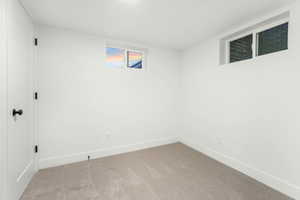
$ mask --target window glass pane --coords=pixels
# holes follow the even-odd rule
[[[128,59],[127,67],[132,68],[139,68],[139,69],[143,67],[142,64],[143,64],[142,60],[143,62],[143,54],[142,52],[128,51],[127,55],[128,55],[127,59]]]
[[[253,36],[252,34],[251,34],[244,37],[230,42],[230,63],[231,63],[248,59],[251,59],[253,54],[252,50]]]
[[[106,66],[112,68],[117,68],[124,67],[125,61],[125,50],[120,48],[115,48],[107,47],[106,50]]]
[[[258,56],[267,54],[279,51],[288,49],[288,22],[284,24],[280,25],[264,31],[257,34],[258,50],[257,54]]]

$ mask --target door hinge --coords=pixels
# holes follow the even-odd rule
[[[35,46],[38,46],[38,38],[35,38],[34,41]]]
[[[38,93],[36,91],[34,94],[34,99],[37,100],[38,100]]]
[[[35,153],[38,153],[38,145],[35,145],[34,150]]]

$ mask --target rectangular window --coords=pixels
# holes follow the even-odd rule
[[[114,68],[120,68],[124,66],[125,62],[125,50],[120,48],[116,48],[108,47],[106,49],[106,63],[107,67]]]
[[[248,59],[251,59],[253,56],[252,46],[253,40],[253,35],[251,34],[246,36],[230,42],[230,63],[231,63]]]
[[[254,57],[268,54],[288,49],[288,22],[280,24],[261,31],[253,30],[252,33],[246,36],[229,42],[229,63],[250,59]],[[257,36],[255,37],[256,41],[253,45],[253,36]],[[254,54],[255,51],[255,56]]]
[[[141,69],[143,66],[143,54],[142,52],[132,51],[127,51],[127,67],[130,68],[134,68]]]
[[[252,59],[256,57],[273,53],[281,51],[288,50],[289,25],[290,11],[287,11],[272,17],[266,20],[245,28],[220,39],[220,65],[224,64],[247,60]]]
[[[258,50],[257,54],[258,56],[267,54],[271,53],[288,49],[288,23],[285,23],[280,25],[261,32],[257,34]]]
[[[106,47],[106,66],[110,68],[123,68],[140,69],[144,68],[143,63],[144,65],[144,54],[142,51],[138,51],[124,48],[108,47]]]

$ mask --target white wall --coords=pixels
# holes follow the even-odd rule
[[[196,46],[185,51],[183,57],[183,75],[182,79],[183,99],[183,130],[182,141],[211,156],[254,177],[263,182],[289,195],[300,198],[300,148],[299,144],[300,138],[300,97],[299,88],[300,60],[299,56],[300,48],[299,44],[300,24],[300,8],[298,3],[291,11],[290,36],[290,49],[287,51],[264,56],[255,59],[222,66],[219,65],[219,41],[221,37],[214,37]]]
[[[300,71],[298,54],[300,41],[296,36],[300,30],[300,8],[298,3],[291,11],[290,46],[288,51],[267,55],[252,60],[221,66],[219,64],[219,39],[225,35],[214,37],[185,51],[181,61],[179,52],[164,49],[149,47],[146,71],[105,68],[104,38],[77,32],[40,25],[36,27],[39,40],[38,59],[36,72],[38,80],[39,101],[38,124],[41,168],[87,159],[87,155],[94,157],[170,142],[181,132],[181,140],[187,144],[293,197],[299,195],[300,182],[299,139],[300,126],[298,122],[300,112],[298,86],[300,82],[298,76]],[[184,122],[182,128],[179,132],[180,122]],[[261,17],[254,24],[265,19]],[[182,85],[178,85],[180,76]],[[182,102],[177,101],[182,95]]]
[[[38,90],[40,94],[39,105],[39,116],[40,168],[86,159],[89,153],[93,158],[107,154],[125,151],[173,141],[177,133],[177,107],[179,76],[179,53],[175,51],[148,47],[146,70],[113,69],[105,67],[105,39],[100,37],[46,26],[37,26],[37,34],[39,39],[37,72],[38,80]]]

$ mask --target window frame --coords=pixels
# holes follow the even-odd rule
[[[236,40],[240,39],[249,35],[252,35],[253,39],[252,42],[252,58],[248,59],[244,59],[246,60],[250,60],[254,58],[253,54],[255,54],[253,50],[255,49],[254,44],[255,43],[256,43],[254,38],[253,36],[253,34],[254,36],[253,31],[248,31],[244,33],[237,36],[231,38],[226,41],[226,62],[227,64],[231,64],[230,59],[230,43]],[[236,61],[239,62],[241,61]],[[243,59],[242,61],[244,61]],[[233,61],[232,63],[234,63]]]
[[[226,53],[225,54],[226,58],[225,60],[226,64],[231,64],[235,62],[230,63],[230,44],[231,42],[242,38],[252,34],[253,39],[252,48],[252,58],[244,60],[241,60],[243,61],[256,59],[254,58],[258,57],[265,56],[269,54],[263,55],[258,56],[258,46],[259,48],[258,41],[259,33],[275,27],[286,23],[290,23],[290,21],[289,17],[287,17],[276,21],[253,29],[238,35],[230,38],[225,41],[225,49]],[[282,50],[275,52],[274,52],[270,54],[277,53],[283,51],[287,51],[288,49],[286,50]],[[289,46],[289,35],[288,37],[288,48]],[[237,61],[240,62],[242,62],[241,61]]]
[[[107,55],[106,50],[107,52],[107,48],[111,48],[120,49],[124,50],[124,63],[126,63],[127,62],[126,57],[126,51],[127,53],[126,48],[124,48],[117,46],[110,45],[106,45],[104,51],[105,49],[105,65],[108,69],[110,67],[107,67],[106,61]],[[123,68],[125,66],[121,67],[117,67],[113,69]]]
[[[132,69],[143,70],[145,66],[144,63],[145,65],[145,52],[143,51],[137,50],[127,49],[125,50],[126,52],[126,68]],[[141,53],[142,55],[142,68],[134,68],[128,67],[129,62],[128,57],[128,52]]]
[[[146,64],[145,60],[146,52],[142,50],[138,50],[134,48],[129,48],[117,45],[105,45],[105,57],[107,56],[106,53],[106,48],[114,48],[123,49],[124,51],[124,63],[122,67],[118,68],[118,69],[135,70],[144,70],[145,68],[145,62]],[[129,51],[132,52],[142,53],[142,68],[132,68],[128,67],[128,53]],[[105,64],[106,66],[106,63]]]

